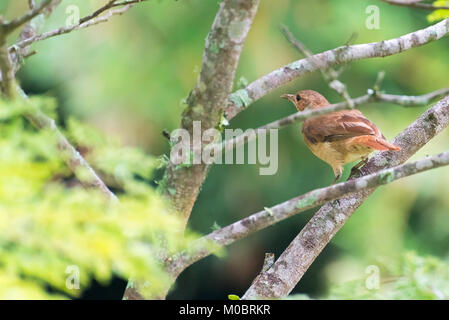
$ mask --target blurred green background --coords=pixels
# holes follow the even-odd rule
[[[91,124],[109,136],[120,139],[125,145],[138,146],[156,157],[168,152],[168,144],[161,134],[164,129],[173,130],[179,126],[183,100],[193,87],[200,69],[204,43],[220,1],[190,0],[150,1],[137,6],[122,16],[115,16],[107,23],[42,42],[34,46],[38,54],[29,58],[18,76],[28,94],[45,94],[57,97],[62,120],[72,116]],[[389,277],[388,265],[400,264],[406,252],[414,251],[421,256],[431,255],[444,260],[449,258],[449,198],[447,194],[449,183],[449,168],[442,168],[398,181],[378,189],[361,207],[318,257],[294,291],[316,297],[328,296],[330,289],[357,279],[366,279],[366,267],[373,265],[380,267],[381,282]],[[302,57],[282,36],[279,26],[284,24],[315,53],[345,44],[356,33],[355,43],[367,43],[395,37],[429,26],[426,16],[430,12],[391,6],[380,1],[368,0],[262,0],[260,7],[244,47],[236,77],[243,77],[251,81],[281,66]],[[189,223],[190,228],[202,234],[210,233],[214,224],[224,226],[255,212],[313,189],[328,185],[334,177],[329,166],[314,156],[306,147],[300,135],[300,124],[295,124],[279,131],[279,170],[274,176],[260,176],[258,165],[215,165],[205,182]],[[182,274],[168,298],[187,299],[223,299],[230,293],[242,295],[260,270],[265,252],[273,252],[278,256],[317,210],[311,210],[275,225],[229,247],[225,258],[209,257],[195,264]],[[388,93],[414,95],[423,94],[449,85],[448,42],[448,38],[391,57],[358,61],[347,66],[341,78],[348,86],[351,96],[357,97],[373,86],[379,70],[387,71],[382,89]],[[283,93],[306,89],[318,90],[334,103],[342,99],[326,85],[319,73],[315,72],[271,93],[255,103],[231,122],[231,128],[254,128],[295,112],[290,102],[278,98]],[[362,112],[378,126],[389,140],[405,128],[429,106],[406,108],[389,104],[369,104],[361,107]],[[64,1],[44,28],[50,30],[65,23],[67,5],[78,5],[83,17],[105,2],[100,0]],[[416,154],[417,158],[449,149],[449,131],[447,129]],[[380,8],[380,29],[370,31],[364,26],[368,15],[365,11],[370,4]],[[26,1],[1,1],[0,9],[8,17],[16,16],[25,10]],[[119,298],[122,293],[118,285],[108,296]],[[153,178],[160,179],[161,171]]]

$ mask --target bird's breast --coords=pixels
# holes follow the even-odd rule
[[[332,166],[337,165],[341,165],[355,161],[359,160],[369,155],[373,150],[373,149],[364,145],[351,143],[351,139],[347,139],[339,141],[329,142],[321,142],[313,143],[304,137],[306,144],[312,152],[315,155]]]

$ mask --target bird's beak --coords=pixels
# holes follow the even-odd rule
[[[294,103],[295,97],[295,95],[291,94],[285,94],[281,95],[281,98],[289,100]]]

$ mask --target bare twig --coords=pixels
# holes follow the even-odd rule
[[[415,47],[421,46],[446,36],[449,32],[449,18],[438,23],[423,29],[392,39],[373,43],[344,46],[313,55],[313,59],[309,58],[302,59],[291,63],[269,73],[263,76],[251,83],[245,88],[234,92],[230,97],[226,109],[226,118],[230,120],[249,105],[266,95],[273,90],[278,88],[299,77],[311,72],[319,69],[312,61],[320,61],[320,68],[327,68],[357,60],[378,57],[384,57],[400,53]]]
[[[111,8],[119,6],[123,6],[131,4],[135,4],[137,3],[147,1],[145,0],[131,0],[120,2],[116,2],[119,0],[110,0],[107,4],[97,10],[91,14],[85,17],[80,19],[79,24],[80,25],[87,21],[94,19],[105,11]]]
[[[121,8],[116,9],[112,9],[108,11],[103,15],[99,17],[95,17],[88,19],[82,23],[60,28],[43,33],[20,41],[14,45],[10,47],[10,50],[14,50],[16,48],[22,48],[30,45],[36,42],[42,41],[53,37],[69,33],[73,31],[78,30],[84,29],[98,24],[109,21],[110,18],[115,15],[120,15],[131,9],[135,2],[130,2]]]
[[[272,298],[280,298],[289,294],[321,251],[353,213],[377,187],[368,185],[366,189],[340,199],[326,203],[307,224],[270,269],[254,282],[245,294],[243,299]],[[446,96],[422,115],[394,139],[393,143],[401,147],[401,151],[395,152],[388,151],[378,153],[360,170],[361,174],[369,177],[371,173],[390,172],[389,174],[379,176],[378,180],[387,181],[396,177],[391,170],[395,171],[398,167],[391,169],[385,169],[402,164],[449,124],[449,96]],[[423,159],[417,162],[400,166],[408,172],[430,168],[441,160],[445,163],[448,155],[446,152],[435,157]],[[363,181],[363,177],[345,182]]]
[[[424,3],[421,2],[421,0],[381,0],[387,3],[392,5],[403,6],[428,10],[449,9],[449,6],[436,6],[432,4]]]

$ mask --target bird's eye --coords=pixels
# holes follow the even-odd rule
[[[296,101],[300,101],[301,99],[301,97],[298,93],[296,96]]]

